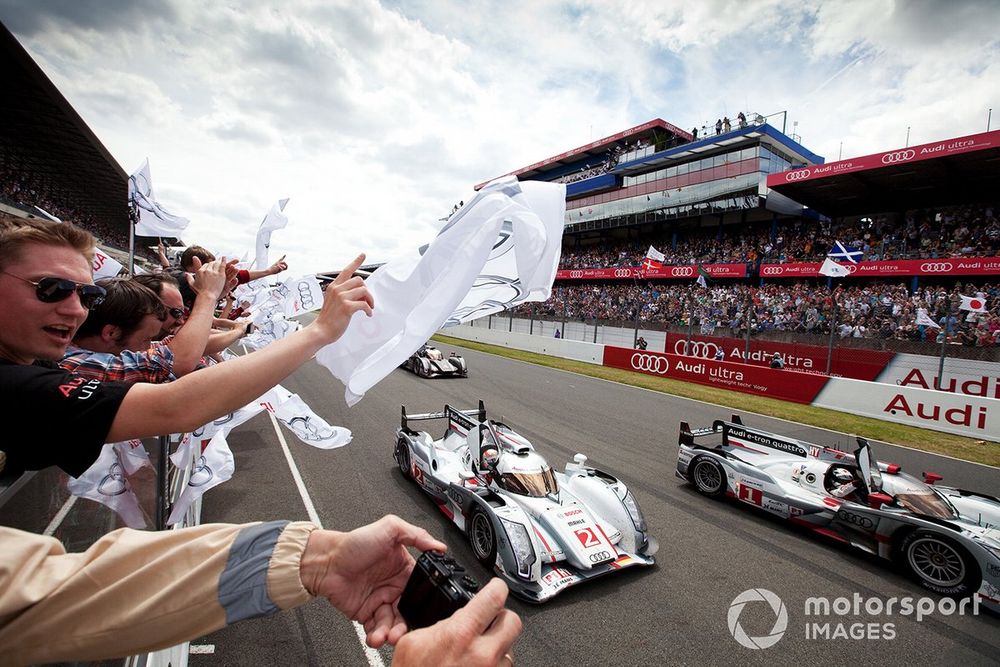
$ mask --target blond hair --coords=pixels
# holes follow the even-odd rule
[[[92,263],[95,249],[95,238],[88,232],[70,223],[60,223],[37,219],[26,219],[3,216],[0,220],[0,268],[8,266],[21,258],[24,248],[30,245],[62,246],[78,251],[87,259],[88,263]]]

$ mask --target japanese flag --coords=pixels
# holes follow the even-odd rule
[[[967,310],[973,312],[986,312],[986,300],[980,296],[968,297],[963,295],[961,297],[961,304],[959,308],[962,310]]]

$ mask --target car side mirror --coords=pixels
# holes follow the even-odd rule
[[[872,509],[878,509],[882,506],[892,504],[893,500],[892,497],[887,494],[880,492],[876,492],[868,494],[868,503]]]

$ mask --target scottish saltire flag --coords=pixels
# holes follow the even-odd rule
[[[267,268],[271,235],[273,231],[286,227],[289,219],[282,212],[290,199],[286,198],[278,201],[270,210],[263,220],[258,230],[256,238],[256,253],[254,265],[258,270]]]
[[[357,311],[343,337],[319,351],[316,359],[346,385],[345,398],[349,406],[358,402],[370,388],[400,365],[438,329],[467,322],[528,301],[545,301],[550,295],[560,255],[565,211],[565,184],[532,181],[520,182],[511,175],[487,184],[449,220],[431,243],[384,264],[367,279],[367,286],[376,306],[371,318]]]
[[[146,236],[179,237],[190,221],[185,218],[169,213],[156,201],[152,186],[148,159],[129,177],[128,186],[129,200],[138,207],[139,219],[135,226],[135,234],[139,236]]]
[[[831,277],[842,277],[850,275],[850,270],[842,265],[834,261],[828,255],[819,270],[819,274]]]
[[[863,258],[863,252],[852,247],[843,245],[840,241],[836,241],[832,250],[828,253],[828,257],[836,261],[845,261],[854,264],[858,263]]]

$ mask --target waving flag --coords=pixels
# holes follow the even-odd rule
[[[129,201],[135,203],[139,210],[139,219],[135,226],[135,235],[140,236],[157,236],[178,238],[189,223],[188,219],[169,213],[156,201],[151,182],[148,158],[140,168],[129,177],[128,187]]]
[[[98,247],[94,252],[94,257],[92,267],[94,280],[109,277],[116,277],[123,268],[123,265],[112,257],[105,251]]]
[[[665,255],[657,250],[651,245],[648,250],[641,268],[646,271],[658,269],[662,268],[665,259]]]
[[[268,268],[268,256],[272,231],[286,227],[289,219],[282,213],[289,199],[285,198],[278,201],[270,210],[263,220],[258,230],[256,240],[256,254],[254,264],[256,269],[260,270]]]
[[[935,328],[941,328],[939,324],[930,318],[925,308],[918,308],[915,324]]]
[[[565,185],[533,181],[519,182],[511,175],[494,181],[483,187],[470,202],[453,215],[431,244],[382,265],[365,281],[376,305],[372,318],[356,312],[342,339],[320,350],[316,358],[346,385],[345,399],[350,406],[418,349],[437,329],[470,321],[527,301],[543,301],[549,297],[559,259],[565,212]]]
[[[711,275],[700,265],[697,266],[698,277],[696,281],[697,284],[704,288],[708,287],[707,280],[711,278]]]
[[[110,443],[104,445],[98,460],[79,477],[70,479],[66,486],[72,495],[93,500],[108,507],[117,513],[128,527],[135,529],[145,528],[147,524],[146,517],[129,483],[128,475],[133,474],[143,466],[143,458],[137,452],[135,456],[131,456],[132,443]],[[123,456],[119,450],[120,446],[127,453]],[[149,464],[147,455],[145,465]]]
[[[831,277],[842,277],[850,275],[850,270],[842,265],[834,261],[828,256],[824,261],[819,270],[819,274]]]
[[[349,444],[352,438],[352,432],[346,428],[332,426],[320,417],[300,398],[298,394],[295,394],[278,405],[274,410],[275,417],[288,428],[304,443],[322,449],[333,449]]]
[[[858,263],[863,258],[863,252],[852,247],[843,245],[840,241],[836,241],[832,250],[828,253],[828,257],[833,260],[845,261],[854,264]]]
[[[986,299],[980,296],[970,297],[962,295],[961,297],[961,303],[959,307],[960,310],[967,310],[973,312],[986,312]]]
[[[225,438],[225,432],[220,431],[202,448],[201,455],[192,466],[187,484],[172,508],[167,524],[172,525],[182,520],[187,512],[188,508],[208,490],[230,479],[235,470],[235,460]]]

